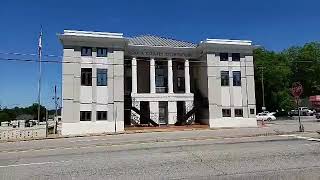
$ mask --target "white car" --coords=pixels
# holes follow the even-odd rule
[[[276,120],[276,118],[272,113],[268,113],[262,112],[264,113],[258,113],[258,115],[256,117],[257,120],[262,121],[262,120],[265,121],[271,121]]]

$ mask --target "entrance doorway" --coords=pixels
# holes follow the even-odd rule
[[[180,122],[183,120],[183,116],[185,115],[185,102],[183,101],[177,101],[177,121]]]
[[[163,125],[167,125],[168,123],[168,102],[166,101],[160,101],[159,104],[159,124]]]
[[[148,124],[148,118],[150,118],[150,113],[149,102],[145,101],[141,101],[140,104],[140,109],[141,113],[140,120],[140,124]]]

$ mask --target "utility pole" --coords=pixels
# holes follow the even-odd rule
[[[46,137],[48,137],[48,110],[46,108]]]
[[[58,107],[59,103],[58,105],[59,97],[57,97],[57,87],[55,84],[54,91],[54,97],[52,99],[54,100],[55,106],[55,117],[59,116],[58,115]]]
[[[52,99],[54,100],[55,108],[55,113],[54,118],[55,116],[54,120],[55,124],[54,131],[55,135],[57,132],[58,120],[57,116],[58,118],[58,108],[59,104],[58,103],[59,97],[57,97],[57,87],[55,84],[54,91],[54,97]]]
[[[39,39],[38,50],[39,66],[39,71],[38,88],[38,122],[40,122],[41,106],[41,78],[42,74],[41,69],[42,71],[41,67],[42,51],[42,26],[41,29]]]
[[[265,99],[264,84],[264,68],[262,65],[261,70],[261,76],[262,80],[261,78],[262,87],[262,91],[263,105],[262,110],[265,111],[266,109],[265,103]]]

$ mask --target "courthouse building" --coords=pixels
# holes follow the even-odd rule
[[[92,133],[115,132],[124,132],[125,127],[136,126],[161,126],[203,124],[211,128],[218,127],[252,127],[257,126],[255,116],[256,112],[253,55],[253,46],[251,41],[243,40],[207,39],[196,44],[189,42],[151,35],[144,35],[133,37],[126,37],[121,33],[95,32],[66,30],[58,36],[63,46],[62,91],[63,101],[62,106],[62,135]]]

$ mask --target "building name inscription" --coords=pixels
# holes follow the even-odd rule
[[[192,57],[192,53],[187,53],[171,52],[167,52],[151,51],[130,51],[129,54],[133,56],[148,57],[166,57],[175,58],[173,57],[182,58],[188,58]]]

